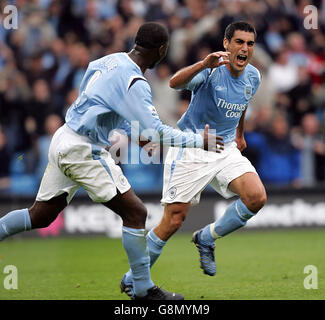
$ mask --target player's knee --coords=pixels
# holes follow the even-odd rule
[[[187,213],[187,208],[182,204],[175,204],[172,209],[171,213],[170,224],[170,228],[174,230],[178,230],[182,225],[182,224],[186,217]]]
[[[146,224],[145,223],[147,216],[147,208],[142,204],[138,206],[137,213],[139,220],[142,224]]]
[[[170,227],[171,229],[176,231],[177,230],[181,227],[184,220],[185,220],[185,216],[181,213],[177,214],[176,214],[172,216],[170,223]]]
[[[257,190],[259,191],[251,192],[246,195],[245,199],[243,199],[243,201],[249,210],[250,210],[256,213],[261,209],[262,209],[265,204],[267,200],[267,196],[265,190]]]
[[[64,209],[65,205],[60,203],[60,198],[56,198],[45,202],[41,202],[35,201],[32,207],[28,209],[30,217],[31,223],[33,229],[38,228],[45,228],[49,226],[57,217],[60,212]]]
[[[31,223],[31,225],[33,229],[40,228],[45,228],[49,226],[53,221],[53,219],[42,212],[40,211],[38,207],[34,206],[32,206],[32,207],[28,209],[30,217]]]
[[[145,206],[141,203],[140,203],[136,205],[123,220],[127,225],[137,227],[144,228],[146,219],[147,217],[147,210]]]

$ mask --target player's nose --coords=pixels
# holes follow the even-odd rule
[[[245,41],[242,45],[241,49],[242,53],[247,53],[248,51],[248,46],[246,42]]]

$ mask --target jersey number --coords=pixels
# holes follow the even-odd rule
[[[87,95],[87,91],[96,81],[101,75],[101,71],[99,70],[97,70],[90,78],[85,88],[76,100],[74,104],[74,109],[79,107],[83,105],[87,100],[88,99]]]

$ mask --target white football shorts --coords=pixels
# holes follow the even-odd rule
[[[201,192],[210,184],[221,196],[227,199],[237,195],[229,190],[228,186],[231,181],[248,172],[257,172],[249,160],[241,154],[234,141],[225,145],[223,150],[219,153],[211,152],[196,148],[180,148],[170,147],[165,160],[164,173],[164,177],[163,196],[160,203],[173,203],[177,202],[186,203],[191,203],[191,205],[197,205],[200,201]]]
[[[117,194],[117,189],[121,193],[128,191],[131,187],[120,167],[116,165],[109,152],[102,147],[93,143],[86,137],[78,134],[71,129],[66,124],[57,130],[52,139],[49,150],[49,163],[44,173],[36,199],[38,201],[46,201],[67,192],[67,204],[71,201],[79,187],[83,187],[94,202],[106,202],[110,200]]]

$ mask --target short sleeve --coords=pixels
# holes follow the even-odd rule
[[[261,74],[258,69],[255,69],[256,73],[255,71],[254,81],[253,96],[257,91],[261,82]]]
[[[190,90],[191,91],[195,91],[205,82],[209,75],[211,69],[205,69],[199,73],[187,84],[186,89]]]

